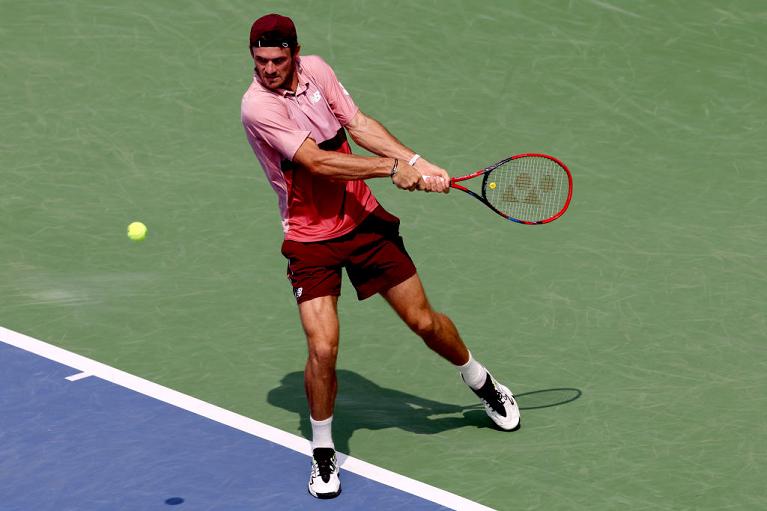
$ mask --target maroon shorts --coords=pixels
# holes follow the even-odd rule
[[[288,260],[288,276],[298,303],[322,296],[340,296],[342,268],[346,269],[349,278],[357,292],[358,299],[363,300],[373,295],[386,290],[406,280],[416,273],[416,268],[405,249],[403,241],[399,234],[399,219],[379,205],[355,230],[341,237],[317,242],[300,242],[286,239],[282,245],[282,253]]]

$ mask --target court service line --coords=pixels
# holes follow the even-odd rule
[[[310,455],[310,443],[303,438],[158,384],[20,333],[0,326],[0,341],[18,348],[82,371],[66,379],[94,376],[131,390],[280,445],[308,456]],[[338,453],[339,465],[348,471],[452,509],[472,511],[493,511],[491,508],[438,488],[374,465],[353,457]]]

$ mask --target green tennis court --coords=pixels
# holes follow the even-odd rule
[[[364,111],[382,121],[402,141],[457,176],[521,152],[545,152],[565,160],[574,174],[574,200],[564,217],[543,227],[507,223],[458,191],[445,196],[401,192],[384,179],[370,183],[381,203],[402,219],[402,233],[434,306],[452,317],[475,355],[519,395],[524,427],[511,435],[493,430],[454,369],[424,348],[379,297],[359,304],[347,280],[339,303],[341,320],[340,386],[334,425],[338,449],[352,456],[497,509],[712,509],[767,508],[766,344],[767,262],[767,144],[767,8],[763,2],[472,1],[374,2],[73,1],[46,3],[5,0],[0,3],[0,118],[0,325],[292,433],[309,432],[302,378],[306,347],[279,247],[282,237],[276,199],[246,141],[240,121],[240,99],[252,77],[246,37],[253,19],[273,10],[295,19],[303,53],[323,56]],[[124,228],[135,219],[148,224],[149,236],[142,244],[128,241]]]

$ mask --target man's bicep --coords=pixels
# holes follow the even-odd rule
[[[311,171],[315,163],[317,158],[322,150],[319,147],[314,139],[310,137],[307,137],[295,152],[291,160],[296,164]]]

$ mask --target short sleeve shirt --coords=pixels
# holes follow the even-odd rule
[[[292,163],[294,155],[305,139],[311,136],[323,149],[351,153],[343,127],[351,121],[358,111],[356,104],[338,80],[330,66],[317,56],[305,56],[298,59],[298,86],[295,92],[284,90],[273,91],[262,86],[256,74],[242,101],[241,118],[248,140],[276,194],[286,239],[305,242],[332,239],[348,233],[361,223],[379,204],[363,180],[336,181],[314,174]]]

